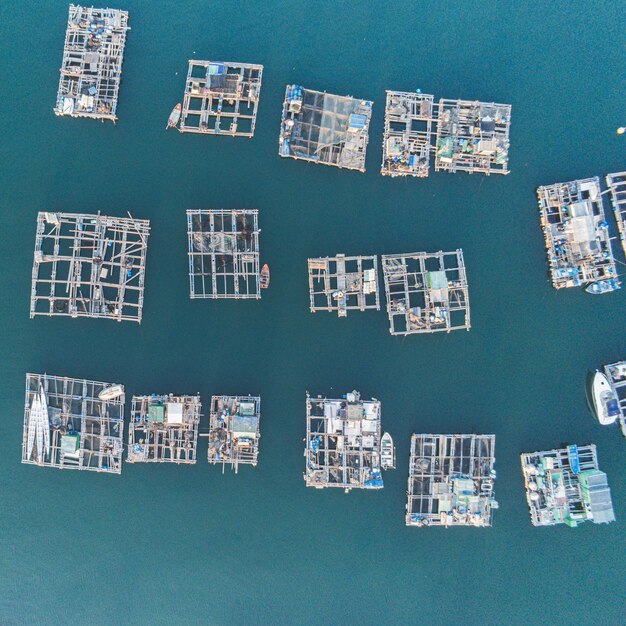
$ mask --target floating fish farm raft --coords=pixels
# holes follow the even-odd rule
[[[211,401],[208,448],[208,464],[222,464],[222,473],[227,463],[231,465],[236,474],[240,463],[257,467],[260,433],[260,397],[252,396],[212,396]]]
[[[380,309],[377,267],[377,256],[362,256],[350,257],[340,254],[335,257],[315,258],[308,259],[308,266],[310,305],[311,312],[322,311],[336,311],[339,317],[346,317],[349,310],[355,310]]]
[[[190,59],[179,127],[180,132],[252,137],[255,129],[262,79],[263,66],[253,64],[191,60]]]
[[[537,190],[542,229],[544,234],[550,271],[553,285],[556,289],[574,287],[599,283],[606,286],[605,291],[611,291],[619,288],[616,267],[611,247],[610,237],[604,209],[598,177],[544,186],[540,186]]]
[[[455,172],[460,171],[471,173],[477,172],[487,174],[508,174],[509,131],[510,127],[511,105],[462,100],[440,99],[438,106],[435,154],[435,171]]]
[[[231,298],[240,299],[261,297],[259,250],[258,210],[240,210],[187,210],[190,298]]]
[[[307,486],[316,488],[337,487],[343,488],[346,492],[354,488],[367,489],[383,489],[383,482],[381,470],[393,466],[393,460],[385,467],[381,461],[381,403],[375,399],[362,401],[359,392],[353,391],[341,399],[313,398],[307,393],[306,407],[307,425],[305,450],[306,466],[304,479]]]
[[[495,478],[494,459],[495,435],[413,434],[411,440],[406,515],[406,526],[464,526],[487,527],[492,524],[492,511],[498,507],[494,497],[494,484]]]
[[[382,256],[382,263],[391,335],[402,335],[439,332],[470,328],[470,310],[467,279],[462,249],[458,249],[454,252],[416,253]]]
[[[26,389],[22,453],[22,463],[62,469],[85,470],[120,474],[122,469],[124,410],[125,397],[123,385],[47,375],[27,373],[26,378]]]
[[[613,363],[605,366],[604,371],[618,404],[620,413],[619,412],[618,420],[622,434],[626,437],[626,360]]]
[[[387,91],[385,113],[383,141],[383,158],[381,168],[381,174],[393,177],[400,176],[427,177],[429,173],[433,116],[433,104],[434,96],[417,92],[407,92]]]
[[[128,13],[124,11],[81,7],[70,4],[69,12],[56,106],[53,111],[58,115],[116,121],[116,112],[126,36],[128,25]]]
[[[622,247],[626,255],[626,172],[618,172],[620,173],[607,174],[606,179],[607,185],[610,191],[612,205],[620,236]]]
[[[143,307],[146,256],[150,221],[99,215],[40,212],[38,216],[31,289],[30,318],[41,315],[100,318],[141,322]]]
[[[279,156],[292,158],[364,172],[369,126],[372,110],[372,102],[351,97],[334,95],[306,89],[298,85],[287,85],[283,107],[281,129],[279,141]]]
[[[138,462],[170,462],[180,464],[195,464],[197,459],[197,446],[199,425],[201,414],[201,405],[200,396],[154,395],[146,396],[133,396],[129,428],[127,461],[131,463]]]
[[[615,522],[610,491],[605,473],[599,471],[595,444],[583,446],[570,445],[567,448],[521,454],[521,461],[531,519],[534,526],[550,526],[564,523],[572,528],[589,519],[597,524]]]

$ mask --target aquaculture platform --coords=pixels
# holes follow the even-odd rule
[[[433,105],[434,96],[417,92],[409,92],[387,91],[385,113],[383,141],[383,158],[381,168],[381,174],[393,177],[399,176],[428,177],[430,165],[431,140],[434,110]]]
[[[553,285],[556,289],[575,287],[596,283],[605,291],[613,291],[619,287],[615,262],[611,247],[608,222],[606,220],[598,177],[538,187],[537,191],[542,228],[546,244],[548,260]]]
[[[197,446],[199,425],[201,414],[201,405],[200,396],[162,395],[153,394],[144,396],[133,396],[128,438],[128,450],[127,459],[128,463],[143,462],[168,462],[180,464],[195,464],[197,459]]]
[[[125,395],[123,385],[42,374],[27,373],[22,451],[22,463],[62,469],[85,470],[120,474],[122,469],[124,414]]]
[[[187,210],[190,298],[214,298],[257,299],[261,297],[259,246],[258,210],[230,210],[213,209],[209,210]]]
[[[116,121],[116,113],[126,35],[128,29],[128,12],[118,10],[83,7],[70,4],[57,99],[54,111],[56,115],[91,118]]]
[[[339,317],[346,317],[349,310],[355,310],[380,309],[377,267],[377,256],[364,256],[346,257],[343,253],[334,257],[316,258],[308,258],[308,267],[310,306],[311,312],[322,311],[336,311]]]
[[[179,128],[180,132],[251,137],[254,135],[262,80],[263,65],[242,63],[189,60],[189,64]]]
[[[455,172],[460,171],[471,173],[477,172],[487,174],[508,174],[509,133],[511,114],[511,105],[462,100],[439,99],[436,124],[435,171]]]
[[[610,191],[612,206],[617,224],[623,250],[626,256],[626,172],[617,172],[619,173],[607,174],[606,179],[607,185]]]
[[[211,401],[208,450],[208,464],[222,464],[222,472],[226,464],[230,464],[237,474],[239,464],[245,464],[256,467],[258,458],[260,433],[260,397],[252,396],[212,396]]]
[[[599,471],[595,444],[583,446],[570,445],[566,448],[521,454],[521,462],[531,519],[534,526],[549,526],[563,523],[572,527],[589,520],[597,524],[615,522],[610,491],[605,473]]]
[[[365,489],[383,489],[381,454],[381,403],[375,399],[362,401],[359,392],[354,391],[339,399],[330,399],[319,396],[313,399],[307,392],[306,409],[306,428],[305,451],[306,465],[304,479],[307,486],[316,488],[337,487],[343,488],[346,492],[354,488]],[[389,458],[395,458],[395,450],[389,451]],[[394,467],[392,460],[388,467]]]
[[[40,315],[101,318],[142,322],[146,255],[150,221],[99,215],[40,212],[38,216],[31,289],[30,318]]]
[[[287,85],[283,107],[281,129],[279,140],[279,156],[292,158],[364,172],[368,135],[373,102],[346,96],[339,96],[306,89],[298,85]]]
[[[467,279],[462,249],[454,251],[430,253],[422,252],[394,255],[382,255],[382,263],[391,335],[402,335],[439,332],[470,328],[470,310]]]
[[[495,435],[413,434],[411,439],[406,514],[406,526],[464,526],[487,527],[492,524],[492,511],[498,507],[494,497],[495,472],[494,467]]]
[[[617,400],[620,412],[618,420],[622,434],[626,437],[626,359],[604,366],[604,372],[615,396]]]

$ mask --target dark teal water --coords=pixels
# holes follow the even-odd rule
[[[626,356],[625,317],[626,291],[596,298],[574,290],[555,292],[548,282],[535,194],[538,185],[625,169],[626,140],[613,132],[626,122],[622,4],[618,3],[544,2],[226,2],[127,0],[131,23],[116,125],[53,116],[67,8],[66,2],[5,0],[0,6],[0,209],[0,328],[2,332],[0,450],[0,623],[213,624],[616,623],[623,619],[625,538],[624,441],[615,428],[600,429],[585,406],[584,379],[588,370]],[[121,477],[40,469],[19,463],[26,370],[125,383],[128,394],[157,392],[252,393],[262,394],[262,435],[259,467],[225,475],[201,462],[193,467],[126,466]],[[152,219],[143,325],[95,320],[27,318],[36,214],[38,210],[94,211]],[[334,254],[374,254],[457,248],[464,248],[470,286],[473,330],[442,336],[391,338],[384,312],[353,313],[346,320],[308,311],[306,257]],[[433,174],[424,181],[383,179],[378,173],[385,89],[417,89],[440,96],[512,102],[511,173],[508,177]],[[403,518],[411,432],[495,432],[498,502],[493,529],[406,529]],[[356,388],[383,401],[383,426],[396,438],[399,466],[379,493],[306,490],[303,480],[304,393],[341,393]],[[254,207],[260,210],[262,258],[272,266],[272,286],[260,302],[189,301],[184,209]],[[278,159],[277,144],[282,96],[287,82],[375,101],[366,175]],[[608,474],[618,522],[612,525],[535,529],[530,524],[519,465],[519,452],[592,441],[597,444],[601,466]],[[264,63],[265,71],[256,135],[252,140],[182,135],[162,130],[172,105],[180,100],[187,60],[192,57]]]

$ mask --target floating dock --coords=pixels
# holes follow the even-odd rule
[[[590,520],[597,524],[615,522],[610,491],[605,473],[599,471],[595,444],[581,446],[571,445],[565,448],[521,454],[521,462],[531,519],[533,526],[548,526],[563,524],[574,527],[583,522]]]
[[[145,270],[148,236],[150,230],[149,221],[100,215],[39,212],[38,216],[31,290],[30,316],[58,316],[104,318],[116,320],[141,322],[143,309]]]
[[[201,405],[200,396],[162,395],[133,396],[129,428],[127,462],[168,462],[180,464],[195,464],[197,459],[197,446],[199,425],[201,414]]]
[[[495,435],[413,434],[411,440],[406,513],[406,526],[464,526],[489,527],[492,523],[492,511],[499,507],[494,497],[495,472],[494,467]]]
[[[305,449],[306,467],[304,478],[307,487],[323,488],[330,487],[341,487],[347,492],[353,488],[366,489],[383,489],[381,454],[381,403],[375,399],[362,401],[359,392],[354,391],[339,399],[330,399],[319,396],[313,399],[307,392],[306,409],[306,430]],[[393,467],[394,451],[385,450],[386,454],[392,460],[388,467]]]
[[[620,414],[618,420],[622,434],[626,437],[626,359],[604,366],[604,372],[618,403]]]
[[[281,129],[279,140],[279,156],[292,158],[364,172],[368,135],[373,102],[346,96],[339,96],[306,89],[298,85],[287,85],[283,107]]]
[[[422,252],[394,255],[382,255],[382,263],[391,335],[404,335],[470,329],[470,309],[467,279],[462,248],[455,251],[430,253]]]
[[[428,177],[430,166],[431,139],[434,111],[433,106],[434,96],[417,92],[409,92],[387,91],[385,113],[383,141],[383,157],[380,174],[393,177],[399,176]]]
[[[259,249],[258,210],[230,210],[213,209],[209,210],[187,210],[190,298],[224,298],[245,299],[261,297]]]
[[[208,462],[213,465],[222,464],[222,472],[229,463],[237,474],[240,463],[256,467],[258,459],[260,432],[260,397],[254,396],[212,396],[211,401],[208,448]]]
[[[439,99],[436,124],[435,171],[482,173],[487,174],[508,174],[509,133],[511,114],[511,105],[462,100]]]
[[[553,285],[556,289],[575,287],[597,283],[607,286],[606,291],[611,291],[619,288],[616,267],[611,247],[608,223],[605,218],[605,214],[598,176],[597,177],[538,187],[537,191],[541,223],[547,250],[548,261]]]
[[[116,113],[126,35],[128,29],[128,12],[118,10],[83,7],[70,4],[56,106],[54,110],[56,115],[117,121]]]
[[[308,258],[308,265],[310,308],[311,312],[322,311],[336,311],[339,317],[346,317],[349,310],[357,310],[364,311],[370,309],[380,310],[377,264],[377,256],[364,256],[346,257],[343,253],[334,257],[316,258]]]
[[[262,79],[263,66],[254,64],[193,60],[189,60],[189,64],[179,128],[180,132],[250,137],[254,136]]]
[[[62,469],[84,470],[120,474],[122,469],[124,414],[125,395],[123,385],[42,374],[27,373],[22,451],[22,463]]]
[[[619,173],[607,174],[606,179],[607,185],[610,191],[611,201],[620,236],[622,247],[626,256],[626,172],[617,172]]]

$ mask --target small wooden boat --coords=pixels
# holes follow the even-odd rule
[[[107,387],[101,390],[98,395],[99,400],[108,401],[114,400],[124,395],[124,389],[123,385],[119,384]]]
[[[172,110],[168,119],[166,129],[173,128],[171,127],[176,127],[179,121],[181,116],[181,112],[182,108],[181,103],[178,103]]]
[[[261,288],[264,289],[268,288],[270,281],[270,272],[268,264],[264,264],[261,270],[259,283]]]
[[[382,469],[386,469],[395,468],[395,452],[391,435],[386,431],[381,438],[381,465]]]
[[[599,280],[588,285],[585,290],[588,293],[595,295],[612,292],[620,288],[620,284],[614,277],[609,279]]]

